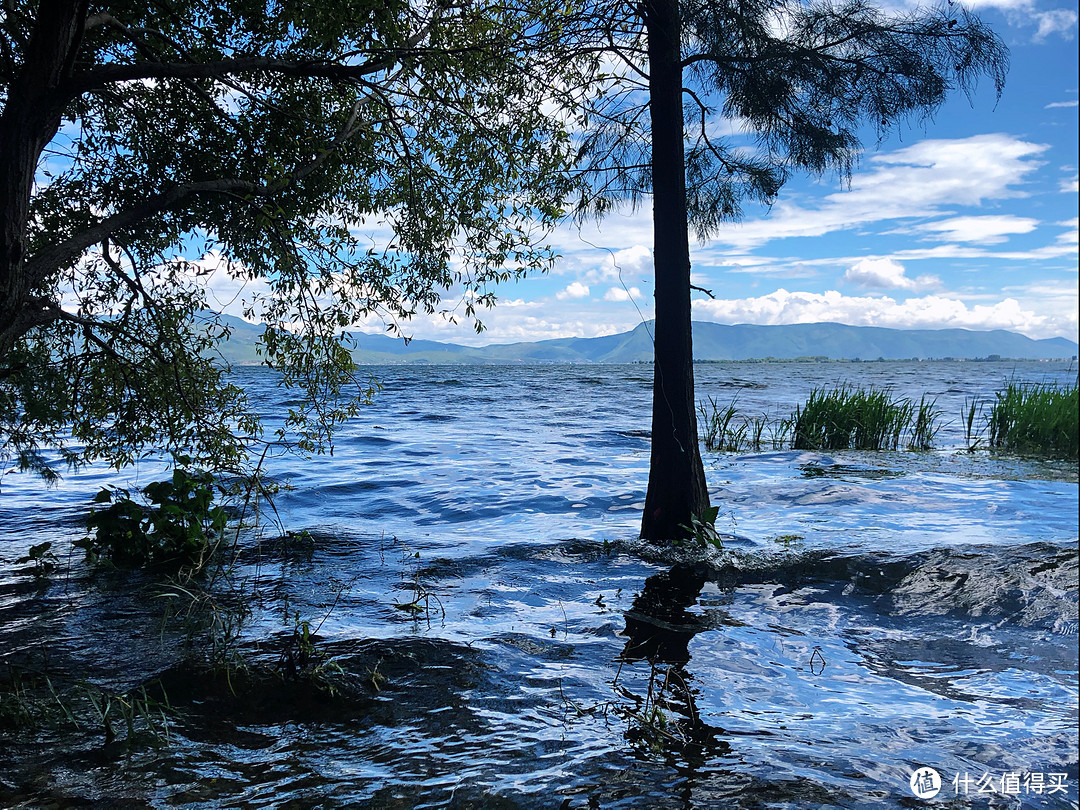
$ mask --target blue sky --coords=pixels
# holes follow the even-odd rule
[[[1077,340],[1078,62],[1076,5],[1062,7],[1060,0],[988,0],[974,8],[1004,38],[1011,50],[1011,70],[1000,102],[986,80],[970,101],[959,93],[925,126],[906,127],[879,144],[871,139],[847,188],[835,177],[792,177],[771,210],[748,209],[743,222],[729,227],[705,244],[692,243],[694,283],[712,291],[716,300],[695,292],[694,319],[730,323],[785,323],[825,321],[904,328],[1010,329],[1036,338],[1059,336]],[[640,211],[614,213],[596,227],[563,226],[552,238],[562,257],[552,273],[501,286],[498,307],[481,315],[488,330],[478,337],[467,324],[452,325],[437,317],[416,319],[405,330],[418,337],[473,344],[608,334],[628,330],[652,315],[651,213],[647,203]]]

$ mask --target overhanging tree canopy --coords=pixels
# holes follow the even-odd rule
[[[743,200],[772,201],[791,170],[849,174],[858,157],[866,127],[880,135],[904,121],[929,119],[954,89],[970,93],[980,76],[989,76],[1000,94],[1007,65],[1007,52],[1000,39],[953,0],[946,5],[890,15],[861,0],[643,0],[639,3],[601,1],[582,12],[579,34],[594,52],[604,54],[611,69],[588,105],[591,128],[583,144],[581,169],[592,182],[579,210],[601,214],[623,199],[636,204],[651,194],[654,215],[655,351],[651,465],[642,529],[644,539],[665,541],[687,536],[694,517],[703,515],[710,504],[698,444],[694,397],[689,230],[706,239],[724,222],[739,218]],[[723,130],[740,129],[752,138],[752,146],[722,138]]]
[[[259,426],[211,356],[227,329],[205,307],[204,266],[175,257],[184,250],[220,254],[223,270],[239,281],[257,282],[247,294],[248,311],[269,324],[263,347],[268,360],[310,395],[292,417],[306,447],[314,447],[351,408],[333,405],[340,389],[352,381],[347,353],[334,335],[363,317],[377,313],[392,321],[439,309],[448,289],[460,298],[466,315],[492,300],[492,283],[548,264],[552,256],[540,241],[566,193],[569,140],[543,103],[551,81],[562,83],[575,60],[556,61],[536,44],[551,33],[544,18],[506,5],[454,1],[346,0],[331,3],[176,0],[6,0],[0,8],[0,452],[24,467],[43,468],[42,446],[59,446],[71,463],[96,458],[128,463],[147,445],[193,454],[220,465],[236,461]]]

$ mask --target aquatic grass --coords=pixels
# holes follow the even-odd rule
[[[911,400],[895,396],[889,388],[857,388],[845,384],[829,388],[814,388],[806,402],[787,417],[770,418],[767,414],[753,417],[739,416],[735,397],[726,405],[721,405],[712,397],[700,407],[703,444],[708,452],[726,452],[759,451],[767,447],[776,450],[792,449],[823,450],[897,450],[902,444],[910,450],[931,450],[941,425],[936,400],[922,397],[917,406]]]
[[[707,452],[727,452],[760,451],[768,446],[775,450],[786,449],[792,426],[790,420],[784,418],[770,419],[767,414],[751,417],[740,416],[736,407],[737,395],[726,405],[722,406],[712,396],[708,397],[708,403],[699,405],[702,430],[701,438]]]
[[[169,716],[173,711],[161,682],[155,680],[123,692],[111,690],[82,679],[74,679],[8,663],[6,677],[0,680],[0,729],[36,729],[65,727],[93,734],[101,733],[105,747],[122,740],[124,749],[128,751],[147,743],[154,746],[168,744],[170,737]]]
[[[770,424],[771,440],[771,446],[773,450],[783,450],[790,446],[791,437],[795,424],[794,416],[790,416],[781,418]]]
[[[982,429],[976,422],[976,412],[985,420],[985,413],[981,402],[977,397],[966,400],[961,415],[965,430],[965,438],[966,448],[970,453],[978,449],[979,445],[983,440]]]
[[[711,397],[700,407],[703,445],[708,452],[735,452],[789,449],[819,451],[850,450],[867,451],[894,450],[932,451],[942,426],[936,398],[922,396],[916,405],[913,400],[895,395],[890,386],[862,388],[846,384],[814,388],[805,402],[787,417],[741,416],[736,406],[737,396],[724,406]],[[966,400],[961,415],[967,451],[983,448],[1026,455],[1074,459],[1078,457],[1078,383],[1029,383],[1010,379],[987,410],[986,402],[976,397]]]
[[[914,421],[910,427],[908,449],[922,451],[933,449],[935,439],[941,427],[939,422],[940,412],[936,408],[936,399],[928,402],[924,395],[920,400],[918,408],[915,412]]]
[[[895,397],[889,388],[854,388],[845,384],[830,389],[818,388],[812,390],[805,404],[797,408],[793,418],[792,449],[816,450],[897,450],[902,436],[910,428],[916,410],[910,400]],[[927,407],[924,400],[923,418],[926,425],[933,426],[933,404]]]
[[[1078,455],[1078,424],[1080,420],[1077,384],[1040,383],[1032,384],[1009,380],[1003,391],[999,391],[987,417],[988,443],[992,449],[1021,454],[1076,459]]]
[[[713,396],[708,397],[709,409],[703,404],[698,407],[702,417],[703,433],[702,437],[706,450],[710,452],[721,451],[737,452],[741,450],[745,437],[745,426],[740,430],[733,425],[737,412],[736,405],[737,395],[726,406],[721,407]]]

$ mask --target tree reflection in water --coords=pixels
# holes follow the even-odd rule
[[[688,609],[696,603],[710,572],[708,565],[700,564],[695,566],[681,565],[647,579],[642,591],[625,615],[626,626],[622,634],[627,638],[614,684],[616,692],[628,701],[621,712],[630,724],[626,735],[630,741],[652,753],[685,760],[687,765],[700,764],[706,758],[730,752],[728,744],[717,737],[723,730],[711,727],[702,721],[697,709],[692,674],[686,670],[690,660],[689,643],[699,632],[716,627]],[[641,662],[649,663],[648,679],[641,693],[621,684],[627,674],[626,667]],[[633,682],[643,680],[643,672]]]

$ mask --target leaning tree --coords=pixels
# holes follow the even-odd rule
[[[790,171],[851,173],[866,135],[879,136],[906,121],[927,121],[955,89],[970,94],[980,76],[989,76],[1000,94],[1007,65],[1007,49],[991,31],[957,3],[891,14],[859,0],[601,0],[577,8],[577,46],[599,56],[603,67],[586,95],[574,99],[585,108],[589,126],[580,142],[580,169],[589,180],[589,191],[580,200],[579,213],[601,214],[625,199],[636,205],[651,195],[653,209],[655,285],[655,351],[650,474],[641,531],[646,540],[662,542],[686,536],[694,518],[703,515],[710,504],[698,443],[694,395],[689,230],[705,240],[724,222],[739,219],[744,200],[773,201]],[[750,137],[752,145],[721,136],[735,129]]]
[[[579,62],[533,44],[551,37],[551,19],[509,4],[445,0],[338,0],[332,3],[279,0],[6,0],[0,7],[0,459],[48,473],[42,449],[54,446],[73,464],[100,457],[119,466],[149,447],[183,453],[219,468],[236,462],[259,432],[256,418],[213,354],[229,325],[207,307],[207,275],[215,273],[214,287],[242,288],[246,314],[267,324],[261,347],[264,358],[305,391],[289,420],[304,447],[316,447],[357,400],[342,391],[356,381],[340,332],[371,314],[393,323],[443,308],[453,294],[465,316],[493,300],[492,283],[550,263],[542,235],[561,213],[573,145],[544,88],[578,86],[571,73]]]

